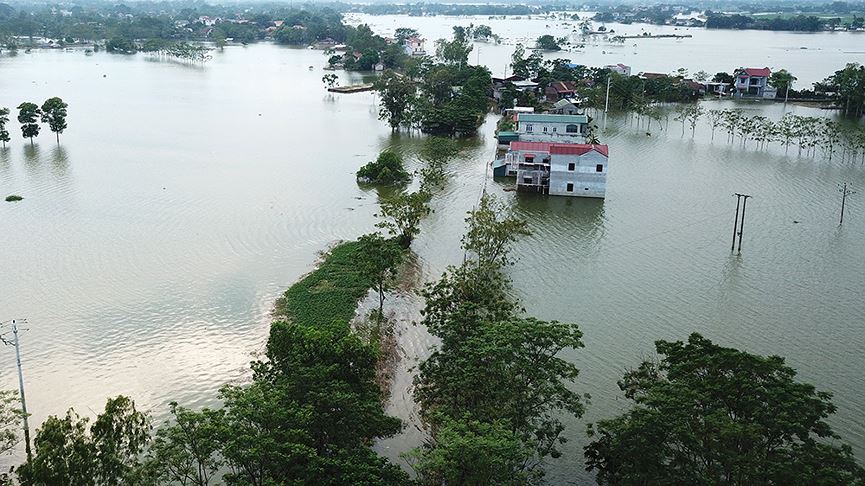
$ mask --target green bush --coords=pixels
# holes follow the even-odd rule
[[[377,184],[397,184],[406,182],[410,180],[411,176],[403,167],[403,162],[399,155],[391,151],[386,150],[379,155],[376,161],[370,162],[360,168],[357,172],[357,177],[359,181]]]
[[[6,203],[7,202],[14,202],[23,200],[23,197],[18,195],[10,195],[5,198]]]

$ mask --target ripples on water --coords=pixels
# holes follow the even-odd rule
[[[373,229],[378,194],[356,185],[352,172],[387,146],[413,153],[423,138],[393,135],[377,118],[371,93],[333,97],[323,93],[320,71],[305,68],[323,62],[319,53],[262,45],[226,49],[202,70],[126,57],[41,52],[0,61],[8,75],[0,79],[0,106],[58,95],[70,102],[70,127],[59,149],[44,132],[33,149],[16,137],[11,148],[0,150],[0,196],[18,192],[26,199],[18,204],[0,203],[0,234],[5,235],[0,258],[0,319],[28,316],[30,330],[22,335],[28,401],[36,423],[71,406],[86,415],[102,408],[106,397],[126,393],[161,419],[171,399],[192,407],[215,404],[216,391],[223,383],[247,379],[247,363],[262,351],[273,300],[293,281],[312,267],[318,251],[339,238],[351,238]],[[548,467],[551,483],[589,483],[581,463],[585,424],[613,414],[625,406],[615,383],[624,371],[652,353],[655,339],[684,339],[695,330],[721,344],[786,357],[803,379],[833,393],[839,410],[831,422],[862,459],[865,455],[863,326],[865,283],[865,216],[856,195],[850,199],[846,224],[838,228],[838,181],[865,185],[861,164],[785,156],[782,150],[739,149],[701,125],[694,140],[671,121],[668,132],[647,136],[624,118],[611,117],[601,138],[612,147],[608,195],[605,201],[530,196],[502,191],[506,183],[487,180],[495,118],[491,116],[460,159],[449,163],[450,180],[433,201],[434,213],[425,220],[415,247],[424,280],[436,279],[448,264],[459,263],[465,213],[476,204],[483,184],[527,219],[534,234],[518,242],[519,263],[510,272],[525,307],[537,317],[580,323],[587,347],[567,353],[583,371],[575,388],[594,397],[583,420],[569,420],[565,456]],[[401,324],[403,355],[389,411],[410,421],[403,435],[380,445],[391,459],[422,438],[408,393],[412,368],[434,342],[423,329]],[[735,192],[750,192],[742,256],[729,254]],[[0,384],[16,388],[12,354],[0,353]],[[417,298],[406,296],[393,307],[408,320],[416,319]],[[781,105],[747,105],[780,118]]]

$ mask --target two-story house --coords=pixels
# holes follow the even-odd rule
[[[584,114],[565,115],[561,114],[548,114],[518,113],[517,118],[517,131],[520,141],[575,143],[583,143],[588,129],[588,117]]]
[[[509,151],[505,157],[509,174],[516,176],[516,183],[518,191],[533,192],[554,195],[604,198],[608,168],[608,146],[602,145],[518,141],[511,143]]]
[[[775,98],[777,91],[774,87],[770,86],[768,82],[771,72],[769,68],[748,68],[736,71],[734,78],[735,97],[771,98]]]
[[[412,56],[425,56],[426,54],[424,47],[424,40],[417,36],[413,36],[406,39],[403,45],[405,51],[407,55]]]

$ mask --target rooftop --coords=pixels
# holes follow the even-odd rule
[[[595,151],[606,157],[610,156],[609,155],[608,145],[576,144],[572,144],[549,142],[534,142],[516,141],[511,143],[510,148],[511,151],[531,151],[546,152],[552,154],[559,154],[582,155],[591,151]]]
[[[588,119],[586,115],[569,115],[547,114],[534,114],[522,113],[518,115],[518,121],[532,123],[567,123],[584,124],[588,123]]]
[[[767,77],[771,75],[771,70],[767,67],[762,68],[747,68],[743,71],[749,76],[760,77]]]

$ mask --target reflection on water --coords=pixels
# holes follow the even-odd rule
[[[51,162],[52,173],[59,178],[66,177],[69,166],[69,161],[67,152],[65,147],[61,145],[57,145],[52,149]]]
[[[311,269],[318,251],[337,241],[373,231],[379,191],[357,185],[355,171],[387,147],[401,152],[411,173],[422,167],[415,155],[426,138],[414,133],[393,133],[378,117],[373,93],[318,96],[322,88],[321,52],[262,45],[228,48],[199,71],[99,52],[90,57],[48,51],[22,59],[3,58],[3,97],[19,100],[62,96],[76,119],[58,147],[43,136],[41,148],[15,136],[12,149],[0,150],[0,185],[25,197],[25,205],[0,204],[0,234],[27,236],[4,239],[0,260],[0,318],[28,317],[31,330],[25,337],[23,358],[34,425],[73,406],[82,413],[102,409],[106,397],[124,393],[161,418],[172,399],[189,406],[213,405],[219,385],[246,380],[249,360],[263,348],[273,300],[293,281]],[[549,480],[556,483],[590,482],[582,467],[585,423],[607,417],[624,404],[616,384],[625,368],[636,365],[658,339],[683,339],[696,330],[721,344],[786,357],[803,379],[834,393],[838,412],[831,421],[860,458],[865,458],[864,316],[865,312],[865,213],[860,199],[850,198],[845,226],[838,228],[838,181],[865,187],[862,165],[783,155],[783,148],[744,149],[700,124],[693,140],[676,125],[647,137],[625,116],[611,115],[600,138],[612,148],[606,200],[541,197],[504,191],[507,182],[489,180],[496,117],[489,116],[478,137],[459,141],[465,150],[446,166],[448,181],[435,195],[414,247],[424,280],[436,279],[447,265],[460,263],[465,214],[476,205],[484,186],[528,220],[532,235],[517,242],[518,262],[509,272],[521,300],[532,315],[580,324],[587,347],[563,353],[582,369],[576,388],[594,396],[583,420],[568,421],[563,458],[549,465]],[[405,321],[399,325],[404,354],[388,410],[411,422],[416,415],[410,396],[411,369],[435,341],[417,325],[419,298],[409,295],[388,300]],[[742,256],[729,255],[735,191],[750,193]],[[390,458],[416,445],[423,435],[414,421],[401,436],[380,444]],[[821,110],[775,104],[738,105],[724,101],[711,107],[743,106],[777,119],[786,110],[817,116]],[[0,387],[17,387],[13,355],[0,352]],[[364,76],[339,72],[340,85],[360,81]],[[112,136],[93,138],[109,125]],[[247,88],[252,75],[257,89]]]

